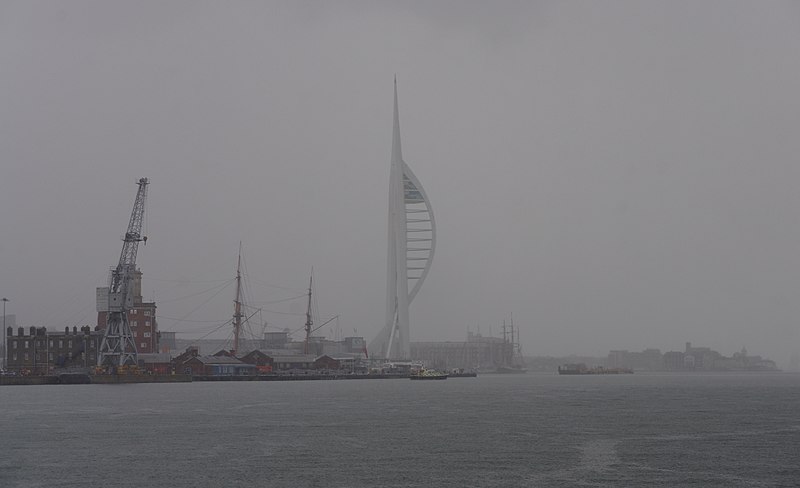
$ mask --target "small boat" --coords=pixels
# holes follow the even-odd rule
[[[462,368],[456,368],[458,369],[454,369],[447,375],[450,377],[477,377],[477,372],[473,370],[471,371],[466,371]]]
[[[422,369],[417,372],[410,374],[409,378],[413,380],[443,380],[448,378],[448,374],[434,370],[430,369]]]

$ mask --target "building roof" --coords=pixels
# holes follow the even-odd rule
[[[234,365],[248,367],[253,367],[255,366],[243,362],[235,358],[226,356],[199,356],[191,359],[196,359],[201,362],[205,365]]]
[[[259,350],[255,350],[248,353],[240,359],[242,359],[243,360],[249,358],[251,359],[256,358],[272,359],[272,356],[269,355]]]
[[[171,355],[168,353],[139,353],[137,358],[147,364],[152,363],[171,363]]]
[[[317,356],[313,355],[281,355],[279,356],[271,356],[275,362],[289,363],[306,362],[312,363],[316,360]]]

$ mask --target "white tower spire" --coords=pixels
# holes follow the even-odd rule
[[[410,358],[409,306],[429,271],[435,247],[435,225],[432,210],[422,186],[402,158],[396,77],[394,91],[394,113],[388,213],[387,293],[385,326],[371,344],[369,349],[378,357],[397,359],[406,359]]]

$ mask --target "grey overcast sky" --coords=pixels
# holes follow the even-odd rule
[[[406,2],[12,1],[0,4],[0,291],[19,324],[54,328],[95,323],[95,291],[117,260],[140,176],[151,178],[145,228],[149,241],[139,252],[145,298],[158,300],[161,330],[180,330],[187,339],[201,337],[231,316],[238,245],[242,240],[250,302],[271,326],[297,328],[304,322],[302,300],[275,301],[302,295],[313,265],[321,318],[338,315],[341,334],[373,337],[382,325],[385,295],[386,223],[392,116],[392,79],[397,73],[404,158],[425,186],[437,218],[438,246],[431,272],[411,308],[412,340],[463,340],[468,330],[497,334],[513,312],[526,355],[606,354],[610,348],[681,350],[686,340],[730,354],[742,347],[784,363],[800,346],[800,3],[767,1],[410,1]],[[228,328],[210,335],[225,338]]]

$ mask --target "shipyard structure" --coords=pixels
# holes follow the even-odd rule
[[[8,368],[26,374],[50,374],[56,371],[82,368],[105,374],[129,374],[141,371],[163,374],[193,374],[249,375],[274,371],[321,369],[370,369],[383,364],[408,364],[413,360],[446,369],[474,369],[479,366],[498,367],[510,363],[514,349],[513,342],[470,334],[467,341],[451,343],[411,343],[409,306],[420,289],[430,269],[436,245],[436,229],[432,207],[421,183],[402,157],[397,88],[395,80],[394,88],[393,125],[388,200],[386,314],[381,330],[367,348],[363,337],[349,337],[340,342],[312,336],[311,287],[309,282],[309,311],[306,322],[306,337],[302,343],[293,342],[287,333],[265,333],[263,339],[249,341],[239,336],[242,329],[241,276],[237,267],[237,290],[233,320],[234,338],[232,348],[224,345],[203,352],[197,344],[183,344],[171,332],[160,333],[156,317],[156,304],[142,299],[142,272],[136,267],[137,247],[148,239],[142,233],[148,178],[140,179],[118,263],[110,272],[108,285],[97,289],[97,325],[49,332],[45,327],[4,331],[8,346]]]
[[[5,367],[11,371],[18,371],[33,374],[49,374],[55,370],[90,369],[96,366],[100,357],[99,350],[105,333],[108,311],[98,311],[97,326],[67,327],[62,330],[49,330],[45,327],[7,327],[5,332],[8,354]],[[160,352],[159,344],[160,336],[156,319],[156,302],[144,302],[141,293],[141,282],[142,272],[138,269],[133,276],[133,305],[127,312],[132,337],[135,341],[138,354],[137,363],[143,367],[145,361],[150,361],[153,355]],[[102,289],[101,294],[107,293],[107,289]]]
[[[137,354],[150,354],[160,352],[159,343],[160,335],[156,318],[156,303],[144,301],[142,295],[142,272],[138,268],[133,274],[132,286],[133,300],[131,308],[127,310],[128,322],[130,326],[132,339],[136,346]],[[98,288],[99,306],[97,321],[97,329],[102,331],[106,329],[109,313],[102,298],[109,292],[107,288]]]

